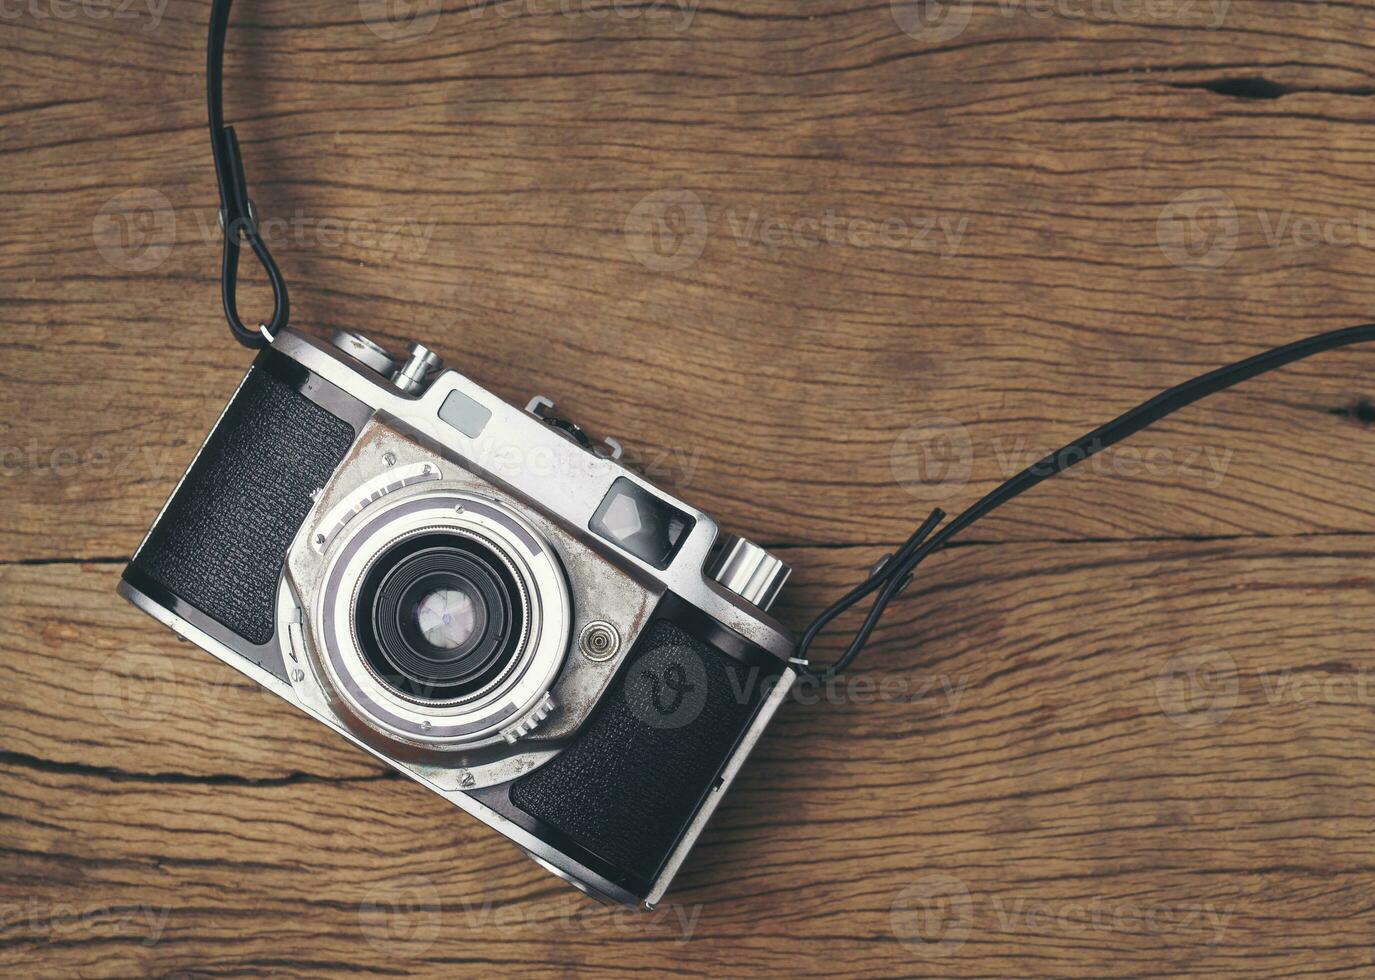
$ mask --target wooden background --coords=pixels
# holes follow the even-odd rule
[[[509,845],[116,600],[117,575],[248,363],[219,319],[215,196],[202,107],[205,0],[12,0],[0,10],[0,487],[0,966],[8,976],[622,974],[956,976],[1371,975],[1375,968],[1375,689],[1370,591],[1375,584],[1375,350],[1329,354],[1210,401],[1006,508],[926,566],[846,685],[787,705],[660,913],[607,913],[520,857]],[[393,343],[420,338],[505,398],[547,393],[592,430],[620,436],[666,485],[797,566],[782,616],[799,628],[936,504],[963,507],[1022,464],[1162,387],[1274,343],[1368,318],[1375,309],[1375,3],[1257,0],[957,0],[944,10],[876,1],[523,0],[380,2],[240,0],[230,41],[226,102],[302,328],[360,328]]]

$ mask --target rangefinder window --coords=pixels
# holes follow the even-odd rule
[[[589,525],[592,531],[634,556],[659,569],[666,569],[694,524],[695,520],[628,479],[621,477],[616,480],[595,513]]]

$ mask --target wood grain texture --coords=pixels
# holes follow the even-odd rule
[[[1372,552],[1375,547],[1375,352],[1351,350],[1308,362],[1200,405],[995,515],[926,568],[844,686],[796,692],[661,912],[638,918],[593,907],[485,830],[114,599],[115,578],[247,365],[219,321],[215,200],[202,103],[205,2],[81,5],[29,0],[0,8],[0,487],[0,971],[17,976],[626,974],[1015,976],[1375,975]],[[731,526],[776,547],[799,569],[782,616],[797,626],[905,535],[929,506],[962,507],[1030,460],[1163,387],[1267,345],[1368,318],[1374,303],[1372,3],[956,0],[941,21],[914,4],[748,0],[732,5],[534,0],[413,5],[416,20],[386,22],[384,3],[238,2],[227,67],[227,103],[302,328],[359,327],[393,343],[419,338],[504,398],[546,393],[593,431],[618,435],[658,480]],[[265,309],[266,293],[251,275],[244,310]]]

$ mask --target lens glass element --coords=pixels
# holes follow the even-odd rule
[[[458,533],[432,532],[402,540],[379,555],[362,579],[355,604],[355,628],[360,650],[375,677],[405,697],[424,702],[449,702],[472,695],[500,676],[510,666],[522,641],[526,616],[524,596],[505,561],[487,545]]]
[[[456,649],[468,642],[479,629],[479,611],[468,591],[449,588],[439,588],[422,597],[414,612],[415,623],[424,639],[438,649]]]

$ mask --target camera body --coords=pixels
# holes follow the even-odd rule
[[[511,839],[541,865],[601,900],[652,907],[662,896],[795,678],[792,636],[767,613],[790,571],[781,561],[744,539],[721,535],[712,519],[654,486],[622,462],[614,439],[598,445],[541,397],[518,409],[453,371],[420,344],[401,360],[360,335],[337,332],[329,342],[284,329],[258,357],[123,574],[119,592],[164,624]]]

